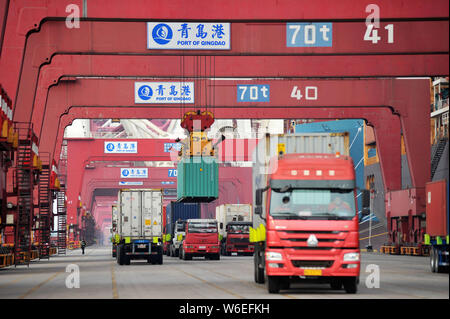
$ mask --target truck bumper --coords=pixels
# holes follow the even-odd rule
[[[297,252],[293,249],[270,249],[270,252],[280,253],[282,257],[280,260],[267,260],[267,249],[266,254],[265,263],[266,271],[268,276],[290,276],[310,278],[331,277],[359,277],[360,269],[360,261],[343,261],[344,254],[351,253],[359,253],[359,250],[351,249],[333,249],[326,254],[320,253],[301,253]]]
[[[226,250],[227,252],[232,253],[253,254],[254,252],[254,245],[243,246],[227,245]]]
[[[192,255],[193,256],[204,256],[210,254],[219,254],[220,250],[220,245],[218,244],[203,244],[199,245],[195,244],[188,244],[184,246],[183,247],[184,252]]]

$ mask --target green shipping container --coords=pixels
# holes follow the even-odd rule
[[[178,163],[177,172],[177,201],[182,202],[210,202],[217,199],[219,187],[218,188],[219,173],[218,164],[215,158],[211,157],[194,157],[190,158],[184,158]]]

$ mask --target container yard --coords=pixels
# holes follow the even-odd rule
[[[0,0],[0,299],[63,299],[84,300],[147,299],[150,310],[161,306],[168,318],[245,317],[279,317],[291,307],[294,312],[302,302],[336,299],[363,300],[424,299],[449,300],[449,6],[448,0],[378,0],[371,3],[360,0],[302,0],[194,1],[141,0]]]

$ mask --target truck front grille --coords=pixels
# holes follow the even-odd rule
[[[333,260],[293,260],[291,261],[294,267],[303,268],[328,268],[332,266],[334,262]]]

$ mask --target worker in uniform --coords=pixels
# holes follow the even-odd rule
[[[84,255],[86,244],[85,240],[82,240],[80,246],[82,250],[82,254]]]

